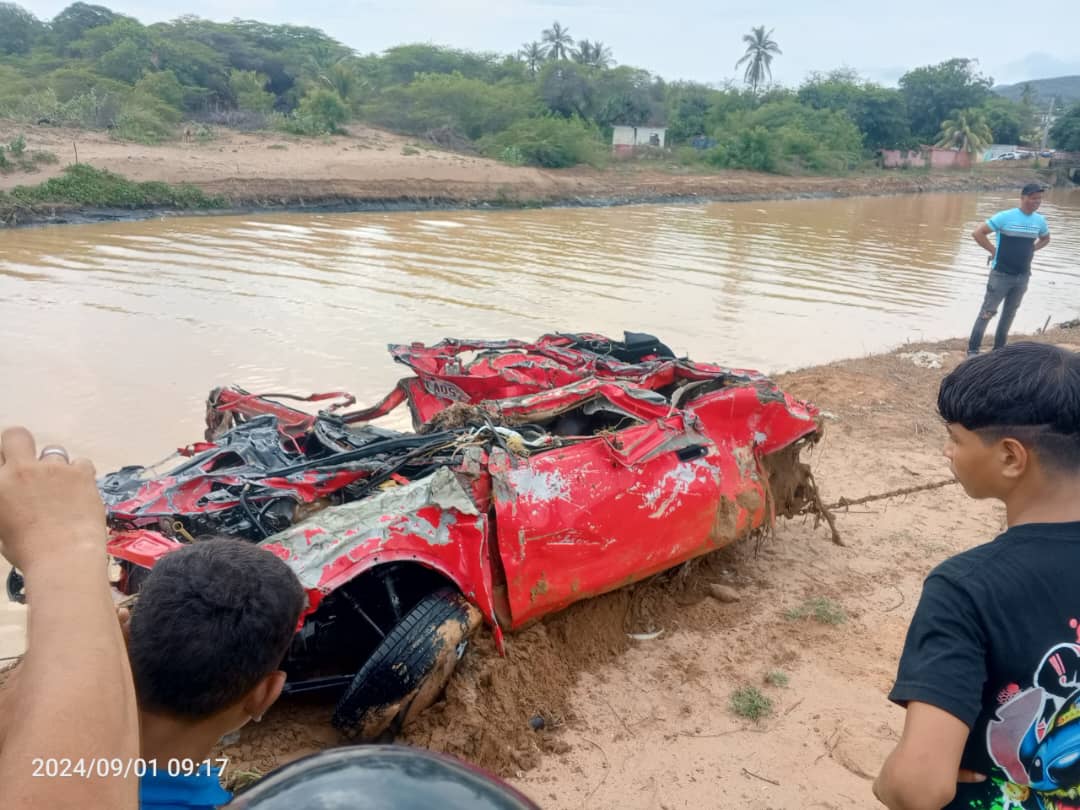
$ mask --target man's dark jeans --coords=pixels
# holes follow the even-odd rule
[[[1004,303],[995,334],[994,349],[1004,347],[1016,313],[1027,289],[1030,274],[1016,275],[992,271],[990,275],[982,307],[973,328],[969,342],[969,353],[978,352],[988,325],[997,313],[998,307]]]

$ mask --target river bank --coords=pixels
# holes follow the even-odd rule
[[[0,192],[45,181],[78,161],[136,182],[190,183],[217,201],[212,213],[245,213],[260,210],[336,212],[549,206],[604,206],[664,202],[770,200],[1012,189],[1039,173],[1027,165],[982,166],[973,171],[874,171],[837,177],[772,175],[741,171],[705,171],[656,160],[618,162],[603,170],[581,167],[557,171],[510,166],[475,155],[445,151],[412,139],[368,127],[352,126],[346,135],[313,139],[274,133],[244,133],[216,129],[210,138],[189,134],[182,139],[154,146],[115,141],[105,132],[21,125],[0,121],[0,143],[23,133],[28,149],[54,154],[58,161],[34,171],[0,174]],[[133,208],[89,206],[60,201],[23,206],[0,218],[13,225],[76,223],[139,219],[177,213],[188,215],[208,212],[159,207]]]

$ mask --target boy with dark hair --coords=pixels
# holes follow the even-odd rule
[[[254,719],[258,721],[281,693],[286,674],[278,669],[287,651],[305,603],[305,593],[295,574],[276,556],[246,541],[223,538],[196,542],[160,558],[142,586],[128,625],[128,650],[139,704],[141,753],[146,761],[157,760],[156,775],[152,771],[140,781],[140,807],[157,809],[212,808],[225,804],[232,797],[219,785],[220,770],[206,765],[218,740]],[[170,774],[169,763],[194,763],[194,767],[175,767]]]
[[[1073,575],[1080,567],[1080,355],[1048,345],[1020,343],[966,361],[943,380],[937,405],[949,432],[944,454],[969,497],[1001,499],[1006,507],[1008,530],[989,543],[947,559],[929,574],[910,627],[890,699],[908,709],[903,734],[874,785],[875,795],[890,808],[959,808],[1065,810],[1080,808],[1080,597]]]

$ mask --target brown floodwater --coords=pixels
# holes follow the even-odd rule
[[[155,460],[201,436],[204,398],[212,386],[233,381],[253,391],[351,390],[362,404],[381,397],[406,370],[390,361],[385,344],[450,337],[534,337],[549,331],[650,331],[694,358],[775,371],[883,350],[906,341],[966,335],[980,302],[987,271],[984,252],[968,237],[976,222],[1015,202],[1014,194],[986,193],[695,205],[654,205],[599,209],[331,214],[264,214],[36,228],[0,232],[0,424],[23,423],[97,461],[99,470]],[[1080,309],[1080,190],[1054,190],[1043,205],[1054,239],[1037,257],[1033,283],[1015,324],[1020,331],[1075,317]]]

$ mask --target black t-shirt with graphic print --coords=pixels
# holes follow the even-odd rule
[[[1075,583],[1080,569],[1080,523],[1025,524],[1010,529],[993,541],[946,560],[929,574],[909,630],[890,699],[902,705],[914,700],[936,706],[965,722],[971,729],[961,766],[989,776],[984,784],[961,784],[948,810],[1080,810],[1080,590]]]

